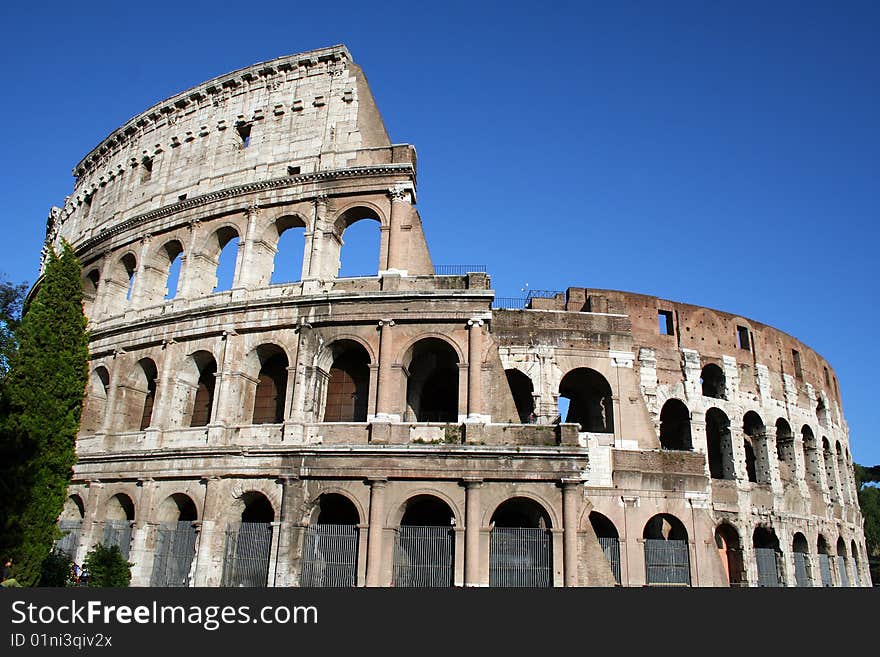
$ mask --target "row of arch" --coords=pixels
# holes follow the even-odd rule
[[[310,235],[317,234],[323,239],[323,231],[308,232],[307,221],[296,213],[280,216],[251,239],[252,248],[246,250],[242,229],[233,222],[223,223],[188,253],[185,236],[168,236],[158,247],[126,250],[101,267],[85,266],[83,282],[87,316],[120,314],[128,307],[148,307],[179,296],[198,297],[244,285],[258,287],[301,280],[308,276],[325,277],[376,275],[380,268],[380,227],[385,221],[377,210],[368,206],[355,206],[342,211],[328,224],[331,235],[321,252],[328,262],[311,262],[312,253],[317,250],[309,242]],[[342,247],[347,241],[346,258],[342,260]]]

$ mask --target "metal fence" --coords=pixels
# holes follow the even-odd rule
[[[496,528],[491,531],[490,550],[490,587],[553,587],[552,561],[552,535],[549,530],[538,528]]]
[[[839,575],[840,577],[840,585],[843,587],[848,587],[850,586],[845,557],[838,555],[837,557]]]
[[[60,520],[58,524],[61,531],[67,533],[54,543],[54,549],[68,555],[72,560],[75,556],[75,553],[78,546],[82,520]]]
[[[528,300],[524,297],[495,297],[492,303],[492,307],[498,309],[525,309]]]
[[[189,573],[195,553],[196,529],[192,522],[187,521],[172,523],[164,523],[158,527],[157,541],[151,578],[151,586],[158,587],[185,587],[189,585]]]
[[[824,587],[832,587],[833,585],[829,555],[819,553],[819,560],[822,585]]]
[[[796,581],[798,587],[809,587],[812,585],[809,570],[807,555],[801,552],[794,552],[795,575]]]
[[[670,586],[690,586],[690,578],[689,555],[687,540],[645,539],[645,558],[647,581],[647,585]]]
[[[598,537],[599,542],[610,565],[617,586],[621,584],[620,561],[620,554],[619,539],[616,537]]]
[[[463,276],[469,273],[486,273],[486,265],[474,264],[449,264],[445,265],[434,265],[435,275],[448,275]]]
[[[356,525],[319,524],[308,527],[305,535],[302,556],[302,569],[300,585],[304,587],[355,587],[357,582],[358,530]]]
[[[449,526],[413,526],[405,525],[399,527],[395,542],[393,570],[393,587],[449,587],[453,585],[454,569],[454,532]]]
[[[268,523],[251,523],[243,522],[227,527],[222,586],[230,587],[265,587],[267,584],[272,537],[272,525]]]
[[[103,537],[103,544],[107,547],[117,545],[125,558],[128,559],[130,551],[130,547],[132,531],[132,522],[128,520],[106,520],[104,524]]]
[[[777,587],[782,586],[778,564],[778,554],[773,548],[754,548],[758,574],[758,587]]]

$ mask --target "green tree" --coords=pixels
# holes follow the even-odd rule
[[[46,558],[43,562],[41,569],[41,574],[39,582],[39,586],[44,587],[64,587],[72,585],[72,573],[73,563],[68,554],[54,549]]]
[[[8,371],[9,363],[15,350],[15,333],[20,321],[22,306],[27,290],[27,283],[13,285],[0,274],[0,383],[4,379]]]
[[[864,530],[867,550],[870,562],[872,579],[875,584],[880,583],[880,488],[873,484],[880,482],[880,465],[867,467],[856,464],[854,466],[858,492],[858,497],[862,515],[864,520]]]
[[[128,562],[117,545],[108,547],[103,544],[97,544],[87,555],[84,562],[84,567],[88,575],[88,587],[126,587],[130,586],[132,563]]]
[[[14,558],[14,576],[22,585],[31,586],[39,582],[42,563],[50,553],[54,540],[61,535],[55,523],[62,510],[75,461],[75,446],[87,376],[88,340],[82,306],[81,267],[70,246],[65,243],[60,255],[50,251],[44,275],[15,333],[17,348],[10,361],[9,371],[3,382],[0,404],[1,479],[7,486],[0,497],[0,554]]]

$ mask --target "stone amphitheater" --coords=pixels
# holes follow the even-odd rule
[[[416,207],[416,149],[390,140],[364,74],[342,45],[259,63],[210,80],[151,107],[111,133],[75,167],[74,193],[49,213],[46,245],[71,242],[83,264],[85,309],[91,332],[90,378],[77,445],[78,460],[60,525],[66,534],[57,544],[79,562],[98,541],[119,545],[132,563],[136,586],[870,586],[865,541],[837,378],[829,362],[794,337],[742,316],[635,293],[577,287],[532,295],[520,302],[496,299],[484,268],[433,265]],[[375,275],[340,277],[350,227],[359,221],[378,234]],[[302,263],[292,282],[276,280],[281,261]],[[221,259],[236,263],[228,286],[218,284]]]

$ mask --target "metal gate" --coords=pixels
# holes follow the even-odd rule
[[[800,552],[795,552],[794,555],[795,572],[796,582],[798,587],[811,587],[811,579],[809,573],[807,559],[807,555]]]
[[[302,569],[300,585],[304,587],[355,587],[357,582],[358,530],[357,525],[323,524],[309,526],[305,534],[302,557]]]
[[[108,520],[104,522],[103,543],[106,547],[117,545],[125,558],[128,559],[129,555],[132,531],[132,522],[128,520]]]
[[[453,585],[454,569],[454,532],[449,526],[415,526],[405,525],[398,528],[395,544],[392,585],[396,587],[449,587]]]
[[[777,552],[771,548],[754,548],[758,574],[758,587],[777,587],[781,586],[780,576],[777,559]]]
[[[173,523],[163,523],[158,529],[157,540],[150,586],[159,587],[185,587],[189,585],[189,573],[195,553],[196,530],[191,520]]]
[[[61,531],[67,533],[54,543],[54,549],[69,556],[71,560],[75,557],[75,553],[78,546],[82,520],[60,520],[58,524]]]
[[[620,558],[619,539],[616,537],[598,537],[599,542],[610,565],[615,581],[617,585],[621,585]]]
[[[829,556],[826,554],[819,554],[819,560],[822,583],[823,587],[831,587],[833,586]]]
[[[687,541],[683,540],[645,539],[645,558],[647,581],[647,585],[655,585],[690,586],[689,554]]]
[[[490,587],[553,587],[552,569],[552,535],[549,530],[538,528],[502,528],[496,527],[492,530],[490,544]]]
[[[850,587],[845,557],[838,555],[837,557],[841,586],[844,587]]]
[[[272,537],[272,525],[268,523],[253,523],[243,522],[232,525],[227,529],[222,584],[227,587],[263,587],[267,586]]]

